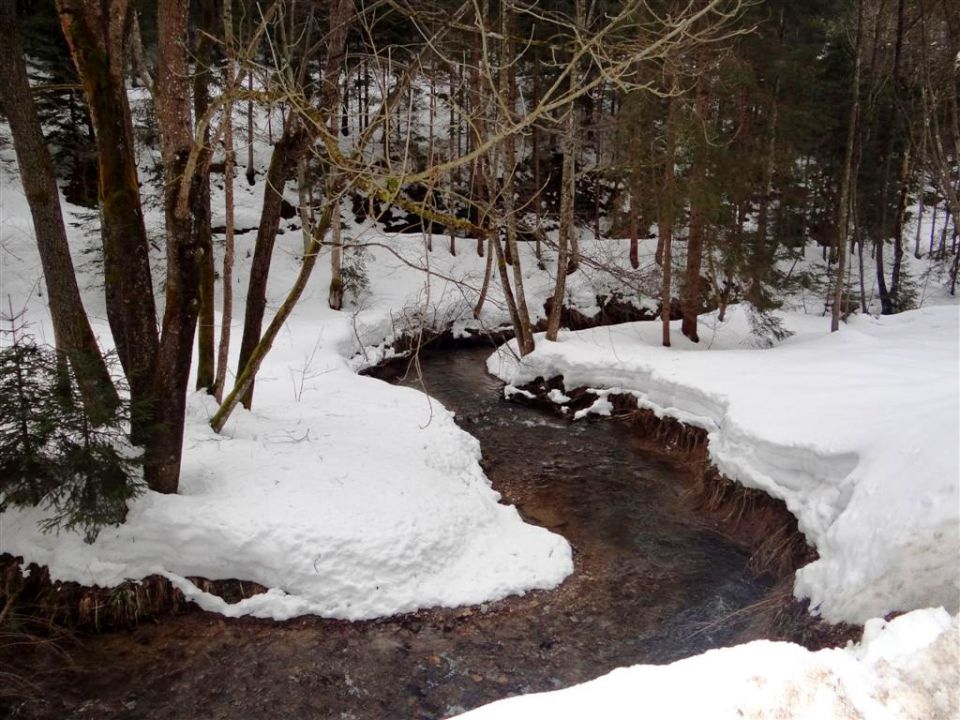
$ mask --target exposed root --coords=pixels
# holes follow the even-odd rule
[[[24,572],[20,559],[7,554],[0,556],[0,572],[4,578],[3,593],[0,597],[5,612],[16,618],[29,618],[35,633],[38,637],[51,635],[57,627],[96,632],[134,627],[145,620],[183,611],[188,606],[181,592],[162,576],[154,575],[139,581],[126,582],[112,588],[90,587],[71,582],[51,581],[48,570],[31,563]],[[265,592],[266,588],[256,583],[231,579],[213,581],[201,578],[190,578],[201,590],[221,597],[231,603]]]

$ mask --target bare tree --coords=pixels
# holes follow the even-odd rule
[[[86,410],[96,425],[107,419],[119,406],[119,399],[84,310],[68,245],[54,169],[41,129],[29,83],[17,21],[15,2],[0,3],[0,23],[7,31],[7,40],[0,45],[0,101],[10,124],[23,185],[30,208],[48,296],[57,350],[70,360]]]
[[[856,21],[854,73],[851,90],[851,103],[843,174],[841,185],[838,211],[839,215],[835,245],[837,261],[836,274],[832,296],[831,332],[838,331],[841,318],[845,280],[846,251],[850,220],[851,188],[856,137],[859,118],[860,95],[861,51],[863,8],[863,0],[858,0]]]

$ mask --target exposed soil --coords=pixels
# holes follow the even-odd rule
[[[378,621],[354,623],[308,618],[282,623],[227,618],[192,610],[143,624],[134,630],[82,636],[59,644],[70,656],[70,664],[35,647],[18,650],[13,670],[35,685],[18,690],[19,698],[0,707],[13,717],[75,718],[294,717],[341,718],[441,718],[510,695],[558,688],[591,679],[625,664],[667,662],[715,647],[773,634],[788,635],[806,622],[772,574],[759,577],[749,567],[748,543],[734,539],[718,514],[693,509],[686,498],[703,473],[676,459],[649,451],[648,437],[622,423],[608,421],[571,424],[547,412],[502,402],[499,384],[483,372],[487,349],[432,354],[423,364],[425,389],[458,413],[461,424],[482,441],[487,473],[506,502],[515,504],[527,519],[563,534],[574,546],[576,571],[560,588],[469,608],[431,610]]]

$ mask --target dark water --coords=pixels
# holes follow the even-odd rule
[[[627,427],[610,420],[571,422],[555,414],[502,400],[502,383],[485,372],[485,360],[492,350],[481,348],[427,356],[419,369],[398,365],[391,373],[393,381],[423,389],[456,412],[459,424],[481,441],[486,472],[507,502],[517,505],[525,518],[562,534],[574,545],[576,566],[592,575],[589,605],[580,621],[604,628],[615,618],[619,631],[604,638],[611,643],[597,653],[623,663],[672,661],[722,644],[739,629],[727,615],[762,598],[770,585],[746,571],[747,553],[715,532],[682,502],[689,480],[675,463],[650,456]]]
[[[463,427],[481,440],[488,474],[497,489],[529,519],[564,535],[573,544],[576,573],[559,588],[471,608],[426,611],[381,621],[354,623],[306,618],[281,624],[248,620],[232,621],[197,611],[125,632],[87,638],[72,653],[74,669],[46,688],[46,704],[34,704],[21,716],[158,718],[225,717],[441,718],[510,695],[558,688],[591,679],[623,664],[667,662],[743,638],[735,611],[761,599],[769,588],[746,572],[747,554],[705,526],[703,519],[683,506],[682,495],[688,481],[682,469],[643,453],[627,429],[614,421],[568,423],[560,417],[502,401],[500,384],[485,373],[484,361],[489,349],[430,355],[423,362],[423,383],[430,393],[456,412]]]

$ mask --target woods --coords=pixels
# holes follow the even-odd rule
[[[956,717],[960,556],[960,298],[960,4],[946,0],[210,0],[0,0],[0,599],[0,715],[18,717],[379,717],[528,716],[523,704],[577,717],[777,716]]]
[[[118,402],[81,304],[54,182],[71,183],[70,168],[55,168],[39,133],[43,120],[29,101],[47,90],[26,80],[37,27],[60,33],[95,138],[105,303],[113,341],[130,390],[130,438],[142,448],[146,482],[159,492],[177,492],[188,383],[197,346],[196,386],[224,399],[211,424],[220,432],[237,404],[252,408],[258,367],[306,287],[319,256],[330,254],[329,307],[347,310],[352,286],[363,282],[363,245],[343,231],[354,222],[371,221],[424,233],[428,253],[467,251],[457,236],[472,236],[488,267],[474,312],[479,317],[489,285],[499,286],[523,356],[536,348],[520,244],[536,242],[538,263],[556,267],[544,339],[557,340],[572,272],[608,272],[660,305],[664,345],[670,345],[670,317],[682,318],[681,333],[696,343],[700,313],[747,301],[763,319],[796,284],[821,298],[834,330],[851,311],[867,311],[876,297],[884,315],[912,307],[919,279],[906,272],[903,257],[913,232],[915,252],[953,293],[957,282],[957,76],[953,61],[960,46],[960,11],[943,0],[826,2],[803,8],[778,0],[758,4],[712,0],[692,4],[576,1],[542,6],[519,3],[418,3],[371,7],[349,0],[326,6],[300,0],[198,4],[172,0],[147,10],[127,1],[57,0],[55,16],[39,2],[4,6],[4,27],[15,28],[18,5],[27,44],[4,46],[4,105],[34,216],[58,347],[75,365],[76,379],[92,421],[106,420]],[[289,214],[302,220],[302,271],[278,309],[267,302],[276,241]],[[264,185],[253,244],[236,248],[235,151],[246,152],[246,181]],[[152,246],[145,221],[143,147],[156,149],[154,169],[162,180],[163,248]],[[580,237],[630,237],[629,269],[583,255]],[[235,280],[246,286],[238,364],[228,369]],[[266,112],[270,160],[258,168],[254,155],[253,116]],[[149,89],[148,115],[133,120],[128,88]],[[656,265],[641,265],[638,245],[648,235],[657,239]],[[823,256],[822,275],[791,273],[817,251]],[[253,258],[246,278],[233,276],[236,251]],[[210,212],[214,171],[226,205]],[[921,242],[921,220],[932,212],[928,242]],[[449,248],[431,242],[435,233],[450,235]],[[226,217],[223,231],[213,228],[212,215]]]

